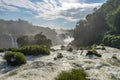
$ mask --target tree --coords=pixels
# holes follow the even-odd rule
[[[44,45],[49,48],[50,48],[50,47],[52,44],[51,40],[46,37],[46,36],[41,33],[39,33],[34,36],[23,36],[18,38],[17,41],[20,47],[23,46],[36,45]]]
[[[41,33],[38,34],[37,33],[34,37],[35,41],[36,44],[41,45],[46,45],[49,49],[50,47],[52,44],[52,43],[50,39],[47,39],[47,37]]]
[[[120,34],[120,21],[119,23],[120,19],[120,6],[115,10],[111,11],[107,16],[106,18],[107,22],[110,27],[110,31],[115,34]]]

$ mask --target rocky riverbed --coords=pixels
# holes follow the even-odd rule
[[[96,50],[103,56],[100,58],[95,56],[89,57],[90,56],[85,56],[87,51],[85,50],[84,50],[82,55],[80,55],[81,51],[82,50],[74,50],[71,52],[69,52],[65,50],[61,50],[51,51],[51,55],[47,56],[36,56],[38,57],[32,56],[26,56],[27,58],[27,64],[17,67],[12,67],[7,65],[5,61],[3,60],[1,56],[0,57],[0,80],[54,80],[54,79],[60,72],[64,70],[68,70],[74,68],[83,68],[87,74],[87,79],[90,80],[120,80],[120,50],[115,48],[106,47],[106,50]],[[62,58],[54,59],[57,55],[58,53],[62,53],[63,57]],[[4,55],[4,53],[0,53],[0,55]]]

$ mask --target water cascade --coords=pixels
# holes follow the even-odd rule
[[[16,41],[16,37],[11,34],[9,34],[11,41],[12,46],[13,48],[18,47],[18,45]]]
[[[57,33],[56,38],[57,36],[57,45],[52,47],[52,48],[57,49],[61,49],[62,44],[63,46],[67,46],[68,44],[74,40],[74,38],[70,36],[71,35],[67,32],[61,32],[63,31],[60,32],[56,31]]]

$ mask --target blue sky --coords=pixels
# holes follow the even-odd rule
[[[79,20],[84,19],[86,15],[91,13],[93,12],[93,8],[98,8],[107,0],[0,0],[0,19],[11,20],[23,19],[33,23],[34,25],[45,26],[43,27],[59,28],[63,28],[67,29],[70,28],[74,28],[76,24]]]

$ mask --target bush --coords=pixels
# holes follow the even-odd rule
[[[0,52],[4,52],[4,49],[0,49]]]
[[[72,69],[72,70],[65,72],[67,71],[63,71],[54,79],[57,80],[86,80],[86,72],[85,74],[84,70],[78,69]]]
[[[120,36],[111,35],[107,35],[103,38],[102,42],[107,46],[118,48],[120,48],[120,43],[119,45],[120,41]]]
[[[94,55],[100,57],[102,56],[99,54],[98,53],[95,49],[91,49],[93,50],[88,50],[87,55],[86,53],[86,57],[88,55]]]
[[[4,58],[7,62],[9,65],[13,66],[22,65],[20,64],[25,64],[26,63],[26,59],[23,53],[17,52],[6,52],[4,56]]]
[[[49,55],[50,53],[49,49],[44,46],[40,46],[37,45],[33,46],[25,46],[20,48],[20,52],[24,53],[26,55],[35,55],[33,56],[40,55]]]
[[[71,48],[69,48],[68,51],[72,52],[74,50]]]
[[[17,48],[9,48],[6,50],[14,52],[19,52],[19,49]]]

